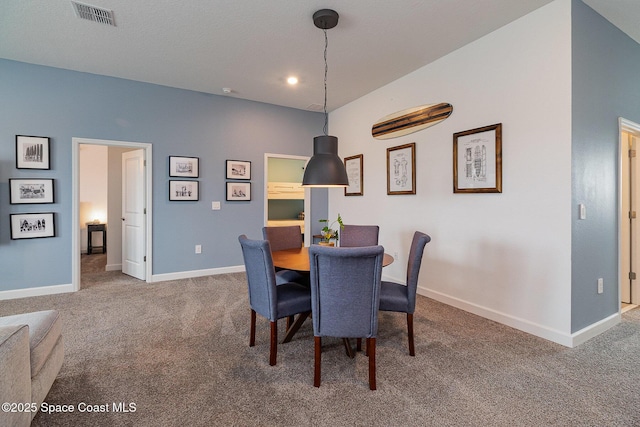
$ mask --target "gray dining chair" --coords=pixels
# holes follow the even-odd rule
[[[413,325],[413,314],[415,310],[418,279],[422,259],[425,246],[431,240],[430,236],[422,232],[416,231],[413,237],[410,249],[407,268],[406,285],[394,282],[384,281],[381,284],[380,304],[378,308],[382,311],[400,312],[406,313],[408,334],[409,354],[415,357]]]
[[[345,224],[343,228],[340,232],[339,242],[341,247],[373,246],[378,245],[379,226],[375,225],[351,225]]]
[[[253,347],[255,343],[256,312],[270,321],[270,353],[269,362],[271,366],[276,365],[277,355],[277,321],[282,318],[292,316],[299,313],[308,313],[311,309],[311,298],[309,288],[297,283],[285,283],[276,286],[275,273],[271,254],[270,243],[266,240],[249,240],[245,235],[241,235],[238,239],[242,248],[248,285],[248,294],[251,311],[250,336],[249,346]]]
[[[369,361],[369,386],[371,390],[376,390],[376,374],[375,353],[378,322],[378,311],[383,255],[383,246],[375,246],[352,248],[340,248],[312,245],[309,249],[312,314],[314,335],[314,386],[319,388],[321,380],[321,357],[322,337],[357,338],[366,338],[367,350]]]
[[[299,248],[303,245],[301,230],[301,226],[265,226],[262,230],[264,240],[269,240],[272,251],[276,251],[290,249]],[[302,274],[296,271],[276,268],[276,284],[294,282],[306,285],[309,283],[308,275]]]

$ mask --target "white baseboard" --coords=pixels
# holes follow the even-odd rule
[[[183,279],[213,275],[218,275],[222,274],[244,272],[246,267],[243,264],[238,266],[234,266],[217,268],[198,270],[187,271],[171,273],[157,274],[152,275],[150,282],[154,283],[163,281]]]
[[[38,287],[31,288],[10,290],[4,291],[0,291],[0,300],[5,300],[28,297],[47,295],[71,292],[74,292],[72,284],[64,284],[62,285],[58,285]]]
[[[425,296],[446,304],[480,316],[548,340],[570,348],[574,347],[601,333],[620,322],[620,315],[617,313],[607,318],[593,324],[575,333],[570,334],[514,316],[491,309],[438,292],[418,287],[418,294]]]
[[[122,264],[107,264],[105,267],[105,271],[115,271],[122,270]]]

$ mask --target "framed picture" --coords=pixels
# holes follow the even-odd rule
[[[415,142],[409,144],[388,148],[387,149],[387,195],[416,194],[415,148]]]
[[[227,182],[226,195],[226,201],[251,201],[251,183],[241,182]]]
[[[40,204],[53,203],[54,201],[53,179],[9,179],[10,191],[10,204]]]
[[[199,175],[199,158],[195,157],[189,157],[169,156],[169,177],[182,177],[197,178]]]
[[[50,169],[50,138],[47,137],[16,135],[16,169]]]
[[[453,181],[454,193],[502,193],[502,158],[501,123],[453,134]]]
[[[247,180],[251,179],[251,161],[227,160],[226,163],[226,179]]]
[[[169,201],[199,201],[199,182],[194,180],[169,180]]]
[[[11,232],[11,239],[15,240],[20,239],[43,238],[54,237],[55,235],[54,213],[30,213],[26,214],[10,214]]]
[[[349,185],[344,190],[344,196],[363,196],[363,154],[353,156],[344,158],[344,162],[346,171],[347,172]]]

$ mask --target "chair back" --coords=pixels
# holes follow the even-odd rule
[[[301,248],[303,241],[302,242],[301,226],[285,226],[281,227],[267,226],[262,228],[264,240],[268,240],[271,246],[271,250],[274,251],[297,248]]]
[[[425,246],[431,240],[430,236],[417,230],[414,234],[409,254],[407,270],[407,279],[406,284],[407,284],[409,312],[413,312],[415,309],[416,295],[417,291],[418,279],[422,259]]]
[[[245,234],[238,237],[242,249],[247,277],[249,302],[251,308],[258,313],[271,321],[277,321],[277,312],[276,308],[277,300],[275,273],[271,252],[270,245],[267,240],[252,240],[247,238]]]
[[[379,226],[375,225],[349,225],[345,224],[339,235],[340,247],[350,247],[373,246],[378,245]]]
[[[310,264],[311,298],[314,336],[327,336],[347,338],[370,338],[377,336],[378,315],[383,255],[384,251],[382,246],[375,246],[352,248],[340,248],[312,245],[309,249]]]

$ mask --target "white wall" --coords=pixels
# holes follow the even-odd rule
[[[107,211],[107,184],[108,172],[107,167],[108,163],[107,152],[107,147],[90,145],[80,145],[80,187],[79,192],[80,208],[81,248],[81,252],[86,253],[87,249],[87,236],[86,223],[98,219],[103,223],[107,222],[108,218]],[[91,242],[95,246],[101,246],[102,242],[102,232],[95,232]]]
[[[380,242],[388,253],[398,252],[401,257],[384,271],[387,276],[403,282],[406,273],[407,253],[414,230],[422,230],[433,237],[426,250],[420,280],[420,293],[548,339],[568,345],[570,332],[571,296],[571,5],[569,0],[558,0],[330,114],[330,133],[339,137],[339,153],[341,157],[364,153],[364,197],[344,197],[342,189],[329,191],[330,218],[339,212],[346,223],[380,224]],[[503,192],[499,194],[453,194],[452,147],[453,133],[496,123],[503,124]],[[410,107],[439,102],[452,103],[454,110],[450,117],[438,125],[410,135],[385,141],[374,140],[371,135],[371,125],[385,115]],[[386,148],[416,142],[417,195],[386,196]]]

